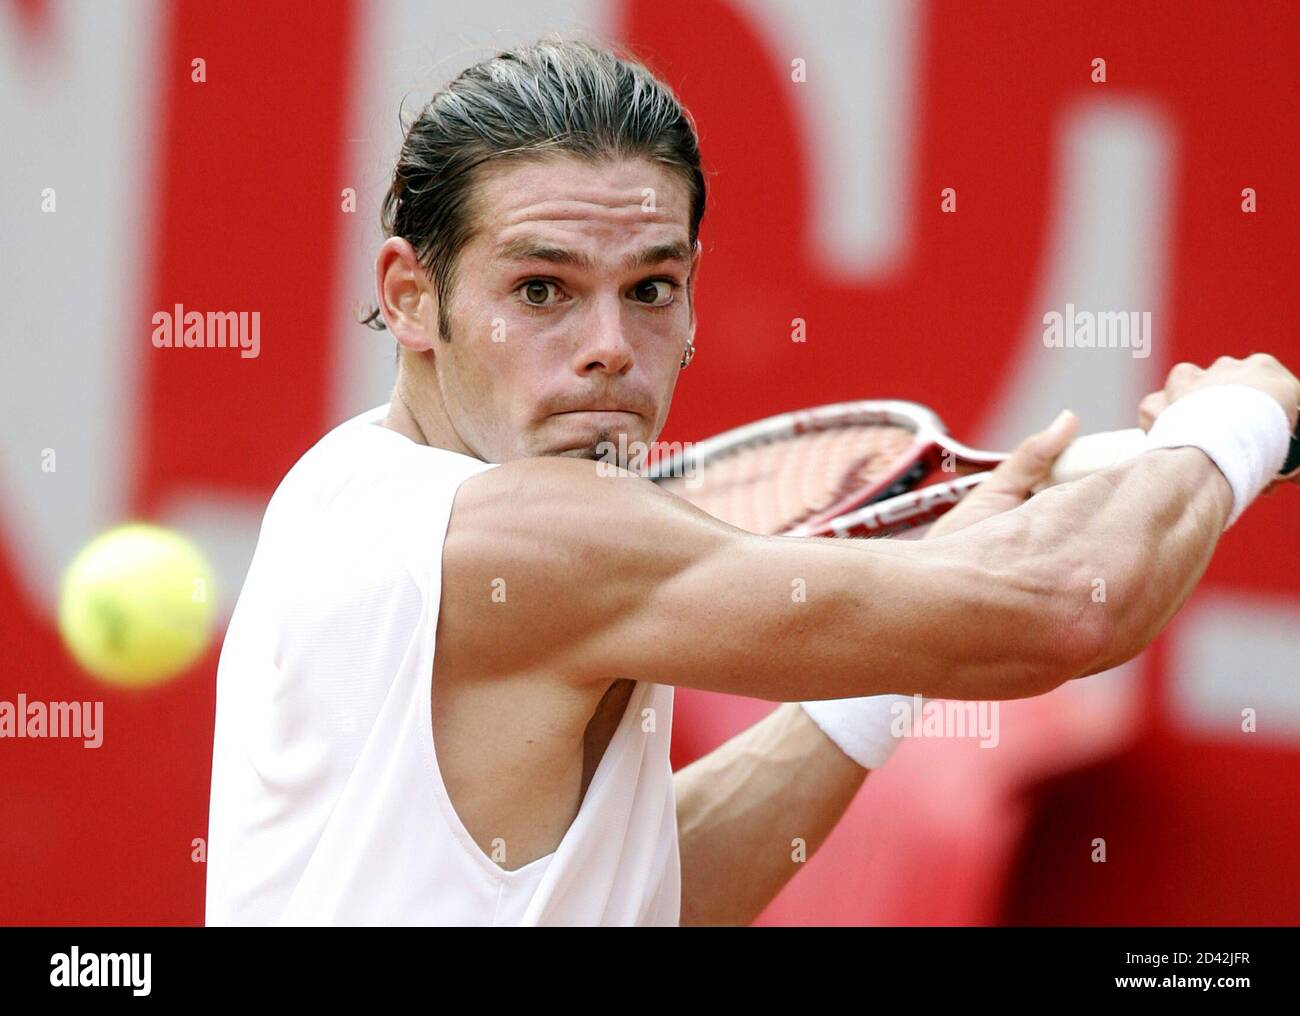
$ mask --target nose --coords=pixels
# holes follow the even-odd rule
[[[575,368],[579,374],[602,372],[617,375],[626,373],[633,363],[633,351],[624,334],[621,306],[617,295],[593,301],[591,313],[581,323],[582,335],[575,359]]]

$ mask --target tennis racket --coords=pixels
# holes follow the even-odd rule
[[[644,475],[719,519],[750,532],[769,535],[847,537],[886,536],[935,521],[983,481],[1008,454],[974,449],[951,438],[937,414],[921,404],[898,400],[866,400],[831,404],[772,416],[683,447],[656,461]],[[1067,482],[1118,463],[1142,450],[1146,432],[1136,428],[1079,437],[1057,458],[1049,485]],[[1285,473],[1300,463],[1300,441],[1293,441]]]

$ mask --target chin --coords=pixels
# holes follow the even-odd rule
[[[619,434],[603,427],[594,434],[589,442],[575,446],[571,444],[567,447],[561,447],[542,454],[555,456],[579,458],[591,460],[598,460],[609,457],[609,451],[612,446],[616,457],[619,446]],[[626,443],[631,438],[624,438]]]
[[[593,445],[588,447],[573,449],[566,449],[550,453],[552,455],[558,457],[569,457],[590,460],[597,460],[601,458]]]

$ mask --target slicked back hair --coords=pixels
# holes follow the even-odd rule
[[[642,158],[661,164],[684,180],[690,197],[689,244],[693,250],[705,209],[706,188],[694,122],[670,89],[637,60],[584,41],[553,38],[521,46],[471,66],[432,97],[409,126],[380,214],[384,237],[401,236],[410,242],[423,268],[433,276],[438,305],[439,338],[451,341],[449,308],[455,285],[458,256],[476,230],[474,195],[480,166],[563,155],[594,161]],[[377,307],[362,322],[376,329],[386,328]]]

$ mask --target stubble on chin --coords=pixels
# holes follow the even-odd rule
[[[618,444],[616,436],[607,428],[601,428],[596,434],[592,442],[581,447],[552,452],[547,454],[559,457],[570,457],[591,460],[609,459],[611,448],[617,456]]]

